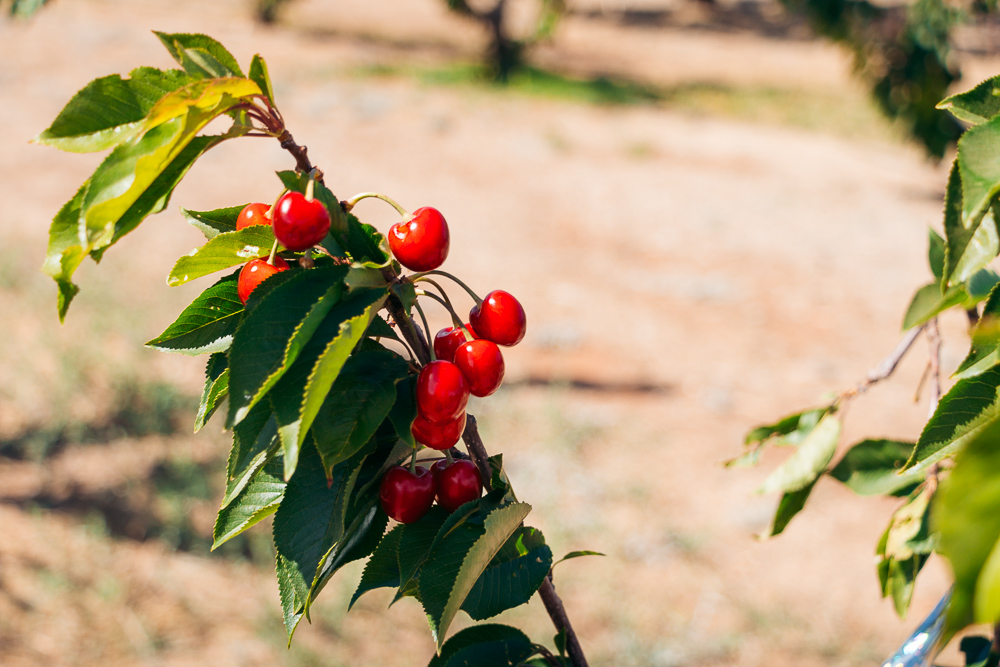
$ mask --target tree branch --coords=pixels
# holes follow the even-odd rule
[[[873,385],[891,376],[920,333],[924,330],[927,324],[917,327],[913,327],[908,331],[889,355],[882,360],[873,368],[868,373],[865,380],[852,389],[846,391],[840,396],[840,400],[851,398],[866,391]]]
[[[314,168],[309,159],[307,153],[307,147],[297,144],[294,140],[291,134],[287,129],[283,129],[278,138],[281,147],[291,153],[296,160],[296,170],[305,173],[313,172]],[[323,182],[323,173],[317,169],[316,172],[316,180],[321,183]]]
[[[926,326],[929,349],[929,414],[928,418],[932,417],[937,408],[941,394],[940,371],[940,356],[941,340],[937,324],[937,317],[930,319]]]

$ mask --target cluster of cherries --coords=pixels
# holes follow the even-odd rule
[[[466,423],[466,406],[470,394],[482,398],[495,392],[503,382],[504,362],[499,346],[515,346],[526,334],[526,315],[520,303],[508,293],[497,289],[478,301],[469,314],[469,321],[463,325],[452,310],[455,326],[443,329],[434,336],[432,360],[419,371],[416,386],[417,413],[410,430],[416,442],[429,448],[445,452],[446,458],[436,461],[429,469],[416,465],[416,451],[409,466],[395,465],[386,472],[380,483],[380,503],[385,512],[396,521],[407,524],[421,519],[437,499],[439,505],[450,512],[482,495],[483,483],[479,469],[471,460],[453,458],[450,451],[462,437]],[[330,216],[321,202],[310,197],[308,193],[289,192],[281,196],[272,208],[260,203],[248,204],[237,217],[237,230],[258,224],[272,225],[277,242],[290,251],[305,251],[319,244],[330,230]],[[386,197],[367,193],[345,202],[349,209],[361,198],[374,195],[394,205],[405,220],[392,226],[387,237],[391,253],[404,267],[417,272],[432,272],[439,268],[447,256],[451,238],[445,218],[435,209],[427,206],[408,214]],[[273,274],[289,269],[287,262],[273,252],[268,259],[253,259],[242,268],[237,283],[238,296],[244,304],[257,286]],[[446,295],[443,301],[451,311]]]

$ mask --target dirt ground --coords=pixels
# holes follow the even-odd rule
[[[150,30],[206,32],[226,43],[244,64],[256,51],[266,55],[285,119],[339,196],[378,189],[408,206],[434,205],[446,213],[454,241],[447,267],[483,291],[501,287],[519,296],[528,311],[529,336],[507,356],[507,387],[475,407],[490,451],[503,451],[514,484],[557,554],[589,548],[608,554],[559,565],[555,580],[593,665],[673,667],[683,665],[879,665],[948,587],[947,568],[936,560],[927,567],[906,622],[879,595],[872,554],[894,503],[856,498],[832,482],[820,482],[804,513],[777,539],[759,541],[778,499],[753,492],[784,454],[766,456],[759,470],[723,470],[751,426],[821,401],[826,392],[851,387],[895,344],[907,299],[927,279],[926,226],[939,226],[945,167],[929,163],[885,124],[856,132],[837,124],[836,111],[804,124],[773,122],[740,106],[756,90],[788,90],[802,100],[834,100],[874,119],[843,52],[792,27],[781,37],[765,37],[750,29],[715,31],[683,25],[637,28],[595,18],[590,6],[614,10],[619,2],[583,3],[536,62],[578,76],[619,75],[650,85],[711,84],[729,92],[728,112],[691,105],[593,106],[469,85],[431,85],[413,74],[376,74],[387,68],[434,68],[476,57],[482,35],[433,0],[299,1],[272,30],[254,24],[246,2],[57,0],[27,24],[0,20],[0,308],[0,440],[61,444],[46,460],[0,455],[0,665],[423,665],[434,650],[420,607],[408,600],[384,612],[390,597],[374,592],[345,612],[360,567],[349,568],[323,594],[312,619],[286,651],[273,572],[259,559],[212,555],[153,536],[139,518],[169,511],[143,484],[170,460],[197,469],[225,456],[226,437],[214,423],[200,433],[104,428],[101,446],[80,446],[77,425],[106,423],[137,386],[154,388],[151,401],[201,392],[202,362],[143,349],[206,283],[167,289],[163,281],[175,259],[201,242],[175,208],[207,209],[274,197],[277,171],[293,165],[275,143],[246,141],[223,146],[200,161],[164,212],[78,274],[83,290],[62,327],[55,318],[55,287],[40,273],[49,219],[101,159],[29,145],[75,91],[93,78],[143,65],[172,66]],[[927,347],[921,340],[894,377],[851,406],[843,445],[867,435],[915,438],[926,415],[926,398],[913,402]],[[551,646],[552,629],[538,601],[500,616]],[[966,351],[963,317],[944,319],[944,370],[955,368]],[[194,533],[210,531],[216,488],[182,510]],[[389,207],[366,201],[357,214],[384,231],[393,219]],[[967,83],[1000,70],[1000,61],[966,59]]]

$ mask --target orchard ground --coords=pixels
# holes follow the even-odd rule
[[[255,51],[266,55],[287,124],[341,198],[369,189],[387,193],[411,209],[430,204],[446,213],[453,235],[447,268],[482,292],[502,288],[518,296],[528,311],[528,336],[507,354],[507,382],[496,396],[474,403],[490,453],[502,451],[519,497],[535,506],[528,523],[543,529],[556,555],[587,548],[608,554],[558,565],[555,582],[594,665],[870,665],[893,650],[948,586],[945,565],[933,560],[921,577],[911,616],[903,623],[878,593],[872,554],[894,503],[856,498],[831,481],[821,481],[804,511],[779,538],[759,542],[778,499],[753,493],[784,452],[766,456],[759,470],[724,470],[750,427],[822,401],[826,391],[850,388],[895,345],[907,299],[926,281],[926,227],[939,225],[945,168],[928,162],[875,113],[850,75],[850,59],[834,46],[805,38],[793,23],[777,37],[762,37],[759,25],[707,29],[702,7],[674,4],[673,24],[651,30],[600,19],[586,4],[534,58],[544,67],[584,77],[618,75],[660,92],[657,102],[610,106],[461,82],[461,63],[474,59],[482,35],[431,0],[370,3],[299,0],[274,30],[258,27],[245,2],[56,0],[29,23],[0,22],[0,309],[5,314],[0,357],[0,656],[3,665],[423,665],[434,650],[422,613],[411,599],[385,610],[389,595],[374,591],[346,612],[360,564],[334,579],[286,652],[265,527],[255,528],[238,553],[206,554],[228,443],[217,422],[191,436],[191,398],[201,391],[203,361],[143,349],[208,282],[168,289],[163,280],[176,258],[200,243],[200,234],[183,222],[176,206],[199,210],[275,198],[279,184],[272,172],[294,165],[273,140],[244,140],[216,149],[197,165],[165,211],[78,275],[82,290],[62,327],[55,316],[55,285],[40,273],[49,219],[101,159],[27,145],[77,89],[95,77],[144,65],[173,66],[150,30],[209,32],[246,63]],[[927,355],[921,339],[893,378],[850,406],[843,445],[866,435],[915,438],[926,415],[926,397],[912,401]],[[539,602],[500,616],[551,646],[552,628]],[[943,368],[953,370],[967,349],[964,316],[944,317]],[[396,214],[378,201],[364,201],[355,212],[385,232]],[[967,85],[1000,70],[1000,61],[963,55]]]

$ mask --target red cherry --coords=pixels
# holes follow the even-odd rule
[[[288,250],[299,251],[313,247],[324,239],[330,229],[330,216],[323,204],[317,199],[307,200],[303,194],[296,192],[288,192],[279,199],[273,211],[273,225],[275,237]]]
[[[271,225],[271,221],[267,214],[270,209],[269,205],[262,203],[251,203],[244,207],[237,218],[236,227],[237,231],[253,225]]]
[[[438,450],[446,450],[456,445],[463,433],[466,423],[466,414],[464,410],[456,419],[440,424],[429,421],[419,413],[411,426],[411,432],[417,442],[430,448]]]
[[[489,340],[499,345],[512,346],[523,340],[526,330],[526,316],[523,308],[516,298],[503,290],[496,290],[486,295],[482,303],[476,305],[470,312],[470,321],[475,328],[478,337]]]
[[[448,327],[441,330],[435,335],[434,344],[434,349],[436,358],[448,361],[454,361],[455,353],[459,346],[465,343],[466,339],[464,333],[461,328]],[[464,324],[475,339],[476,333],[469,324]]]
[[[450,242],[450,235],[446,221],[438,210],[430,207],[422,207],[413,212],[409,219],[391,226],[387,237],[389,246],[396,259],[405,267],[415,271],[425,271],[438,268],[445,260],[448,254]]]
[[[481,495],[483,487],[481,475],[477,466],[471,460],[455,460],[449,467],[446,460],[437,461],[431,468],[436,484],[437,503],[446,510],[452,512],[463,504],[478,499]]]
[[[471,394],[478,397],[485,397],[495,392],[501,384],[504,376],[505,367],[503,357],[497,345],[491,341],[483,339],[478,339],[464,343],[457,349],[455,356],[455,364],[460,370],[468,382]]]
[[[423,517],[433,504],[436,488],[434,476],[425,468],[418,466],[412,474],[407,467],[394,466],[387,471],[380,482],[380,502],[383,509],[391,518],[401,523],[411,523]]]
[[[417,379],[416,394],[418,413],[428,421],[440,424],[454,420],[463,412],[468,401],[469,391],[468,384],[460,370],[452,362],[437,360],[426,365],[420,372]]]
[[[266,259],[254,259],[246,263],[240,272],[237,283],[237,293],[241,301],[245,304],[256,287],[265,280],[276,273],[287,270],[289,266],[285,260],[276,256],[273,265],[268,263]]]

